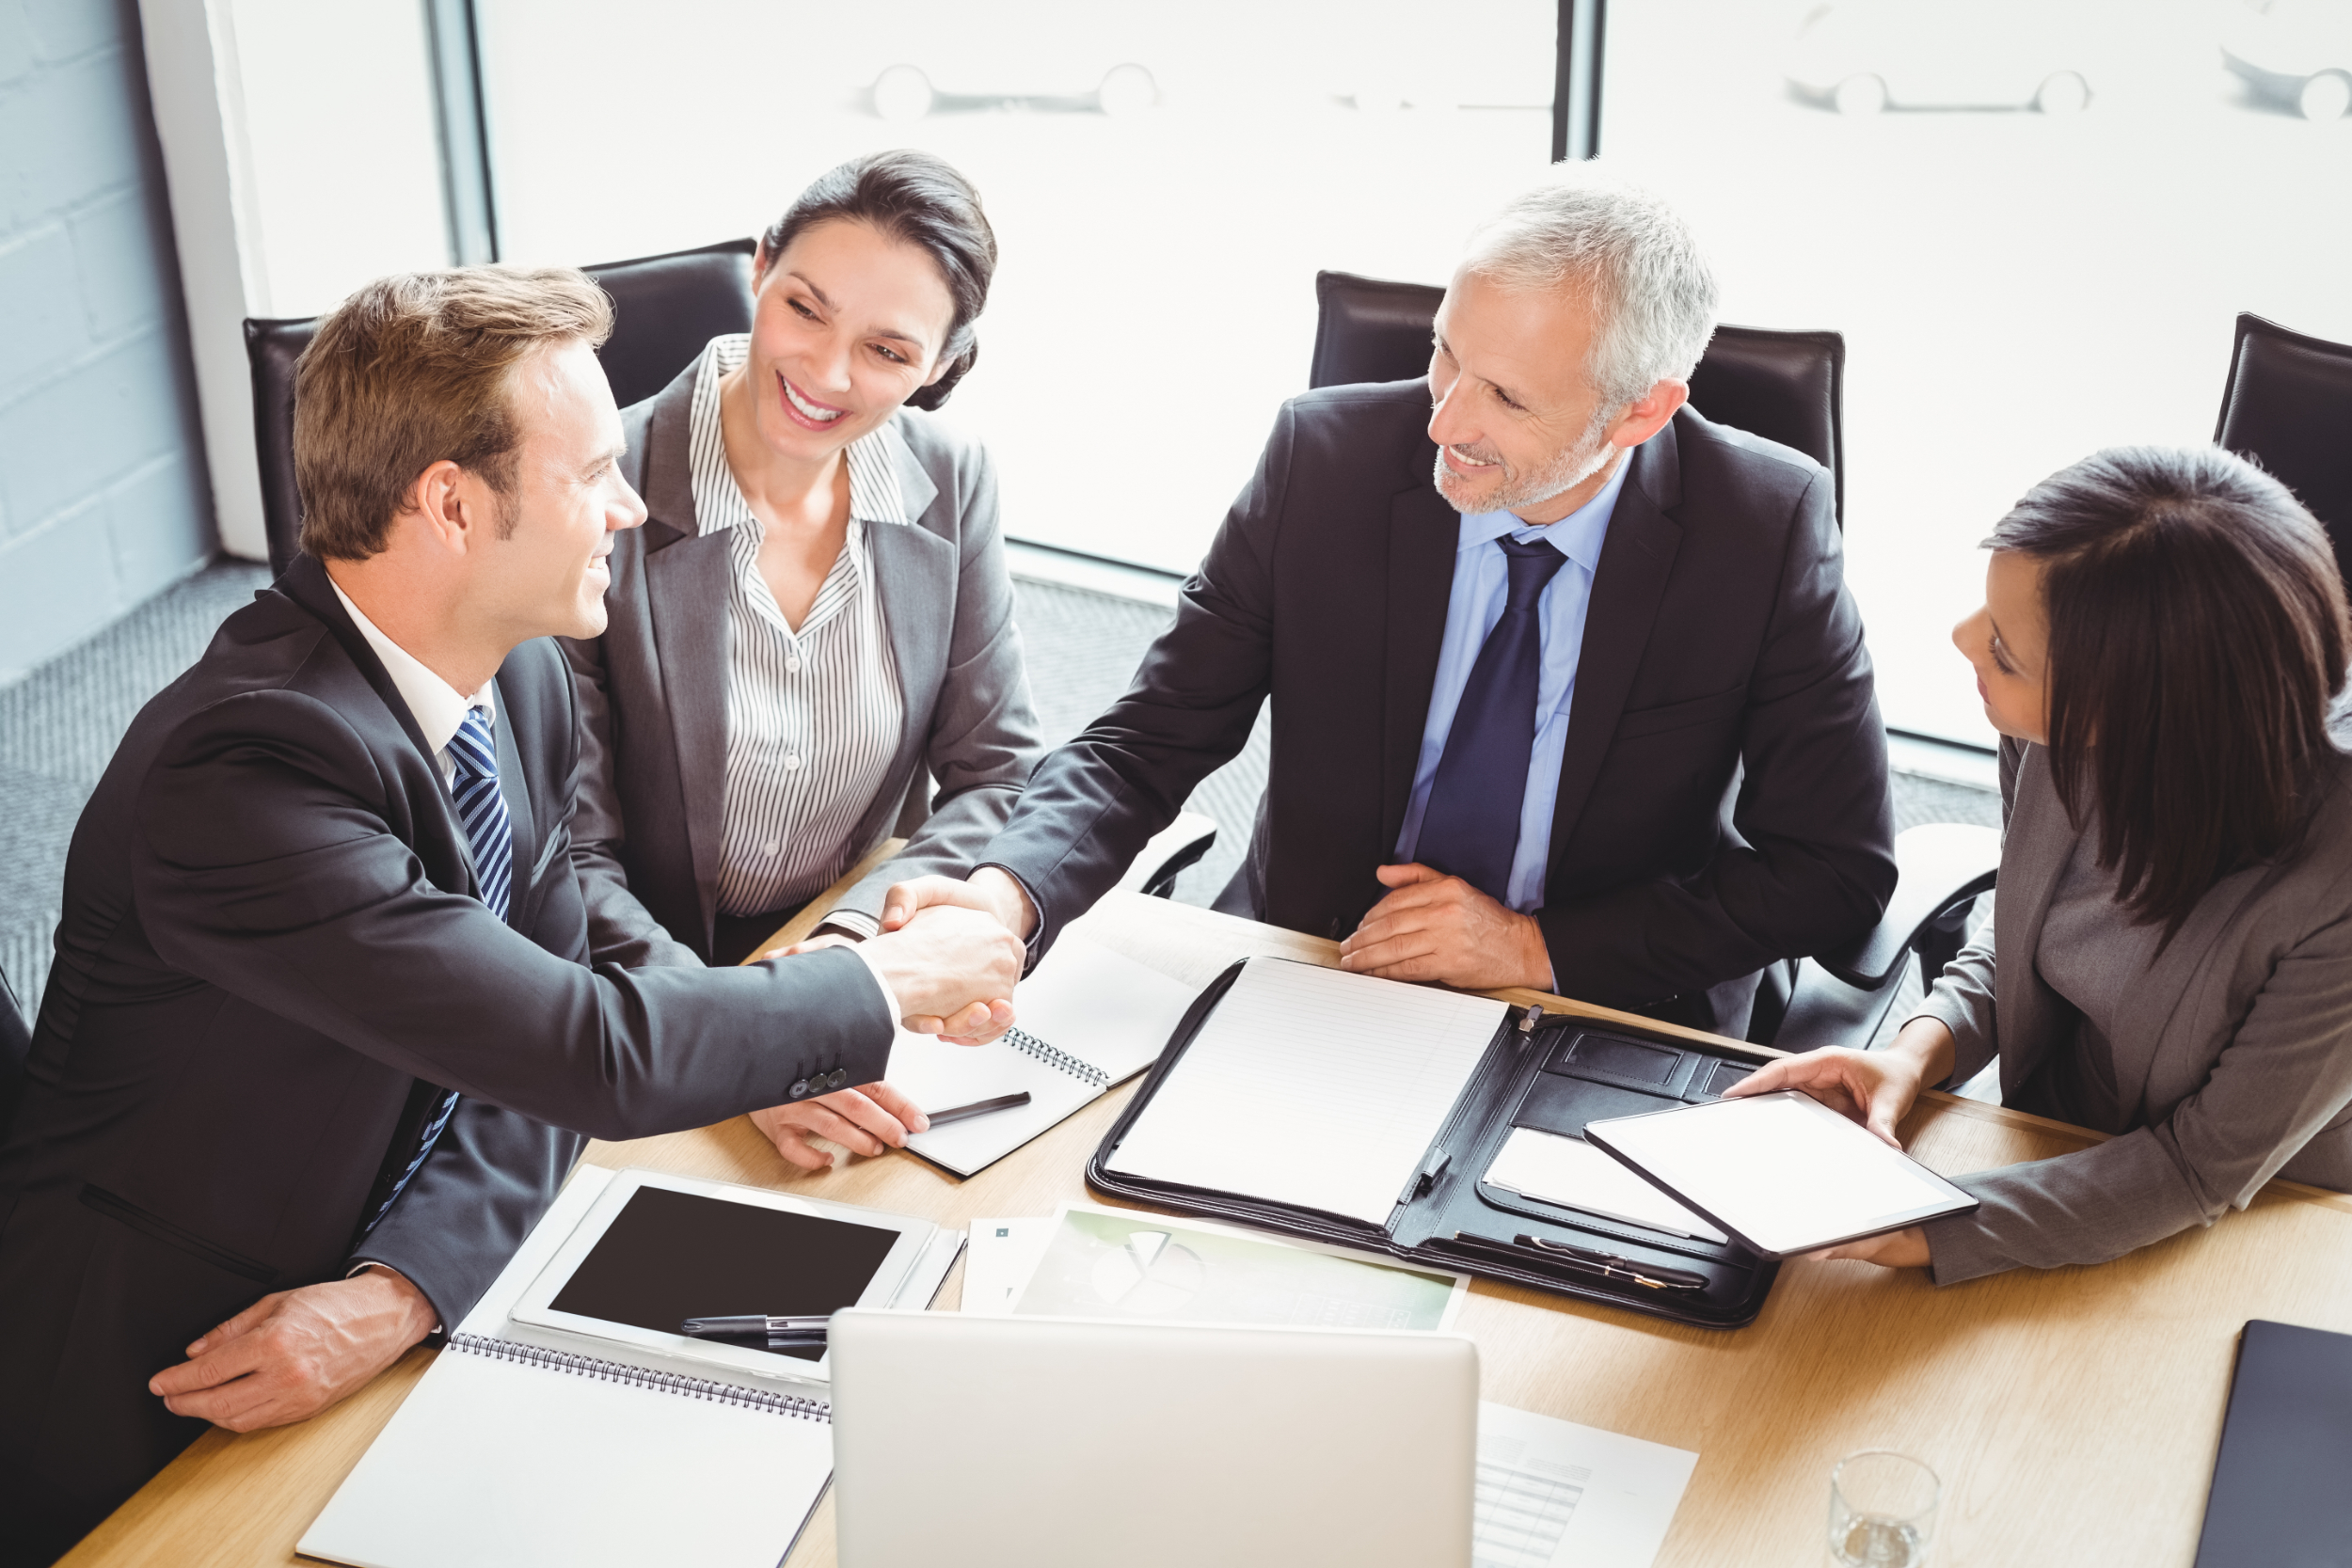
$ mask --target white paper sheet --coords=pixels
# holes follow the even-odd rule
[[[1613,1158],[1578,1138],[1516,1127],[1483,1176],[1486,1183],[1533,1198],[1681,1235],[1726,1243],[1725,1234],[1645,1180]]]
[[[1051,1243],[1058,1221],[1056,1215],[1031,1217],[980,1218],[971,1221],[961,1308],[965,1315],[1009,1316],[1022,1289]]]
[[[1696,1453],[1488,1402],[1480,1402],[1473,1533],[1473,1568],[1651,1568],[1698,1458]]]
[[[1382,1226],[1505,1016],[1504,1003],[1286,961],[1251,959],[1172,1069],[1109,1164],[1115,1172],[1286,1203]]]
[[[909,1137],[908,1148],[959,1174],[971,1175],[1029,1141],[1156,1059],[1198,990],[1091,942],[1074,930],[1064,935],[1040,967],[1017,987],[1013,999],[1021,1035],[1083,1064],[1078,1074],[1001,1040],[978,1047],[961,1046],[899,1030],[886,1072],[889,1082],[928,1112],[1026,1090],[1033,1098],[1028,1105],[982,1115]]]

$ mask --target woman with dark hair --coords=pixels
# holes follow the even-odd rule
[[[900,855],[859,881],[830,915],[818,942],[854,942],[875,933],[888,885],[922,874],[961,877],[1003,821],[1039,755],[987,451],[928,416],[971,369],[997,249],[976,191],[951,166],[926,152],[892,151],[850,161],[819,177],[762,236],[755,264],[752,332],[718,338],[661,393],[623,412],[627,474],[648,504],[647,524],[616,536],[606,635],[570,647],[583,712],[582,775],[572,840],[596,951],[623,966],[734,964],[894,832],[910,838]],[[885,1085],[778,1085],[780,1105],[753,1118],[793,1164],[823,1170],[833,1160],[812,1138],[875,1154],[924,1126],[920,1112]]]
[[[1955,959],[1885,1051],[1820,1051],[1772,1063],[1732,1092],[1803,1088],[1890,1141],[1923,1086],[1963,1085],[1998,1057],[2003,1104],[2112,1134],[2106,1143],[2049,1160],[1958,1177],[1980,1210],[1827,1251],[1888,1266],[1927,1265],[1941,1285],[2011,1268],[2098,1263],[2245,1206],[2272,1176],[2352,1192],[2352,739],[2341,704],[2352,643],[2344,587],[2325,531],[2281,484],[2221,449],[2121,448],[2101,452],[2037,484],[1994,531],[1985,606],[1954,631],[2002,744],[2006,828],[1993,929]]]

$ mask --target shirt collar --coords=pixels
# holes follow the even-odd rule
[[[1508,510],[1469,515],[1461,518],[1457,554],[1510,533],[1524,542],[1546,541],[1591,575],[1596,575],[1609,522],[1631,466],[1629,451],[1620,456],[1611,476],[1593,498],[1566,516],[1549,525],[1527,525]]]
[[[690,450],[692,467],[691,482],[698,535],[738,527],[754,517],[726,463],[720,425],[720,381],[746,363],[750,350],[748,334],[727,334],[711,339],[700,360],[690,414]],[[907,523],[909,519],[894,458],[899,439],[888,421],[844,449],[850,473],[851,516],[869,523]]]
[[[469,697],[461,693],[386,635],[360,610],[330,575],[329,581],[341,604],[382,663],[416,721],[431,752],[437,754],[445,750],[459,729],[469,709],[479,707],[489,721],[496,721],[492,695],[495,677]]]

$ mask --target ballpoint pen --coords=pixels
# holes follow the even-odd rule
[[[1710,1281],[1701,1274],[1632,1259],[1600,1250],[1585,1248],[1521,1232],[1516,1239],[1517,1244],[1598,1271],[1609,1277],[1621,1278],[1653,1289],[1704,1291]]]
[[[926,1114],[928,1125],[933,1128],[1000,1110],[1028,1105],[1033,1098],[1027,1090],[1013,1093]]]
[[[679,1331],[691,1338],[749,1344],[771,1349],[824,1344],[831,1315],[810,1316],[749,1315],[686,1319]]]

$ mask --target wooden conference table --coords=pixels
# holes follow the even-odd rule
[[[1786,1266],[1758,1322],[1736,1332],[1707,1331],[1479,1281],[1458,1323],[1480,1345],[1484,1398],[1698,1452],[1698,1464],[1659,1560],[1672,1565],[1819,1564],[1824,1558],[1828,1471],[1844,1453],[1885,1446],[1923,1458],[1945,1481],[1937,1568],[2070,1562],[2187,1564],[2194,1555],[2240,1326],[2253,1317],[2352,1332],[2352,1196],[2275,1182],[2247,1212],[2095,1269],[2009,1274],[1938,1291],[1920,1271],[1802,1261]],[[306,1424],[243,1435],[208,1433],[64,1560],[71,1567],[292,1563],[296,1541],[436,1354],[419,1348],[366,1390]],[[586,1159],[791,1190],[966,1225],[973,1218],[1042,1213],[1087,1194],[1081,1168],[1132,1089],[1114,1093],[977,1177],[960,1182],[910,1155],[891,1154],[813,1178],[791,1171],[746,1121],[589,1149]],[[1204,984],[1235,958],[1261,953],[1333,963],[1335,943],[1123,892],[1087,917],[1089,935],[1189,984]],[[1902,1130],[1907,1146],[1948,1174],[2059,1154],[2096,1140],[2093,1134],[1993,1106],[1931,1094]],[[832,1503],[825,1501],[788,1560],[789,1568],[834,1562]],[[1502,994],[1591,1017],[1618,1015],[1528,991]],[[960,1262],[938,1305],[954,1308],[962,1287]]]

